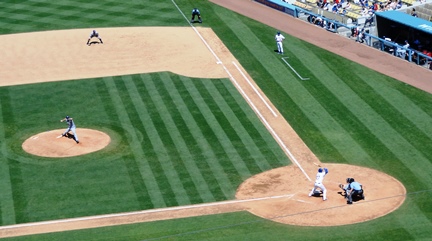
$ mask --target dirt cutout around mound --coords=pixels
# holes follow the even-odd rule
[[[98,29],[105,44],[85,45],[90,29],[42,32],[0,36],[0,42],[6,50],[2,57],[8,65],[0,70],[0,85],[12,85],[83,78],[163,71],[169,71],[187,76],[207,78],[230,78],[234,85],[243,96],[294,164],[290,166],[269,171],[250,178],[238,188],[237,200],[141,211],[43,222],[0,227],[0,237],[6,237],[135,223],[240,211],[248,211],[262,217],[279,222],[295,225],[321,225],[326,226],[346,224],[365,221],[384,215],[400,206],[405,198],[405,189],[401,183],[382,173],[370,169],[344,165],[328,164],[330,171],[324,183],[329,190],[329,200],[324,202],[320,198],[306,197],[312,186],[319,161],[294,131],[212,30],[205,28],[120,28]],[[353,175],[366,186],[366,199],[348,207],[343,199],[335,190],[338,183]],[[67,139],[57,140],[55,136],[61,134],[62,130],[54,134],[54,142],[61,141],[71,145],[74,150],[82,145]],[[87,141],[83,129],[79,127],[78,132],[84,146]],[[12,58],[18,51],[22,61]],[[395,183],[390,191],[389,182]],[[28,43],[23,43],[27,39],[33,39]],[[167,33],[173,37],[166,39]],[[312,212],[314,221],[310,221]],[[33,137],[26,141],[34,141]]]
[[[60,135],[66,130],[64,129],[54,130],[37,134],[24,141],[22,145],[23,150],[31,154],[39,156],[56,158],[77,156],[95,152],[104,148],[109,144],[111,140],[110,136],[103,132],[95,130],[82,128],[77,128],[76,132],[79,138],[80,143],[78,145],[71,136],[64,136]]]

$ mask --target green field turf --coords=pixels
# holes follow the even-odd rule
[[[291,163],[228,79],[197,79],[166,73],[154,73],[6,87],[0,87],[0,224],[4,225],[194,204],[233,199],[237,186],[249,176]],[[345,163],[369,167],[388,173],[402,182],[408,190],[407,200],[398,210],[381,218],[363,223],[336,227],[295,227],[264,220],[244,212],[156,222],[13,238],[9,240],[285,240],[429,240],[432,226],[432,174],[432,96],[428,94],[286,34],[285,52],[289,62],[307,81],[301,81],[274,52],[275,46],[273,38],[276,30],[203,0],[176,0],[179,7],[188,17],[193,6],[201,8],[205,26],[213,29],[306,143],[322,162]],[[1,1],[0,34],[62,29],[132,26],[189,26],[187,22],[171,0],[101,1],[44,0],[14,1]],[[73,116],[78,127],[102,130],[113,138],[113,142],[104,150],[80,157],[60,159],[34,157],[21,150],[21,142],[36,133],[65,127],[57,122],[67,114]]]

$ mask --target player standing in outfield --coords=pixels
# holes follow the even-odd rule
[[[103,42],[101,38],[100,36],[99,38],[99,33],[95,30],[93,30],[90,35],[87,42],[87,45],[90,45],[90,40],[94,37],[98,38],[101,44],[103,44]]]
[[[309,194],[309,196],[311,196],[315,194],[315,192],[318,188],[321,189],[321,190],[323,194],[323,199],[324,201],[327,200],[326,193],[326,189],[324,185],[323,186],[323,181],[325,176],[328,172],[328,169],[326,168],[322,168],[320,167],[316,175],[316,179],[313,188]]]
[[[194,23],[195,21],[195,16],[199,17],[198,18],[199,23],[202,23],[202,21],[199,9],[198,8],[194,8],[192,11],[192,14],[191,23]]]
[[[286,38],[279,32],[278,31],[275,37],[276,42],[277,44],[278,52],[279,54],[283,54],[283,40]]]
[[[76,128],[75,124],[73,120],[74,119],[69,116],[67,116],[63,119],[59,121],[62,122],[66,121],[68,125],[68,127],[64,133],[63,132],[62,136],[65,136],[70,133],[69,132],[70,130],[73,134],[73,137],[77,144],[79,143],[79,141],[78,137],[76,133]]]

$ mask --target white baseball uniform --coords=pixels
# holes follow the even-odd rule
[[[322,172],[317,172],[316,177],[316,178],[313,189],[311,191],[309,194],[309,196],[312,196],[318,188],[322,190],[323,194],[323,200],[326,200],[326,189],[324,185],[323,186],[323,181],[326,174],[326,173],[323,169]]]
[[[275,36],[275,39],[277,44],[278,52],[279,54],[283,54],[283,43],[282,43],[285,38],[283,35],[278,32]]]

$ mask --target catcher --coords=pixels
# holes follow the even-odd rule
[[[364,192],[361,184],[357,182],[356,182],[354,178],[347,178],[346,181],[347,184],[344,186],[343,184],[339,184],[339,186],[343,191],[342,195],[347,199],[347,204],[352,204],[354,198],[358,200],[364,200]]]

